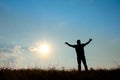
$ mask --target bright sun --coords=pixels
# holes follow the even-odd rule
[[[50,57],[51,54],[50,54],[52,50],[51,49],[51,45],[49,43],[45,42],[41,43],[36,43],[36,46],[32,48],[30,48],[31,51],[36,53],[38,56],[39,57],[43,58],[47,58]]]
[[[43,58],[49,57],[51,52],[51,46],[47,43],[43,43],[41,44],[37,47],[37,49],[38,55]]]
[[[39,52],[43,54],[45,54],[49,53],[50,50],[48,49],[50,49],[48,45],[46,44],[42,44],[39,49]]]

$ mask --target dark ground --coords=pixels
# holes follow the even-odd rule
[[[103,69],[105,70],[101,69],[102,70],[98,69],[100,70],[91,70],[87,72],[83,71],[82,72],[78,72],[75,70],[66,71],[64,70],[49,70],[33,69],[22,69],[18,70],[12,69],[14,70],[10,69],[0,69],[0,80],[120,80],[120,69],[115,69],[107,70]]]

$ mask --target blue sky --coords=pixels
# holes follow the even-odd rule
[[[9,66],[14,65],[12,66],[20,68],[29,67],[39,67],[46,68],[54,66],[57,68],[65,67],[66,69],[77,68],[76,54],[74,49],[70,48],[63,43],[67,41],[72,44],[76,44],[76,39],[80,39],[83,43],[88,41],[91,37],[93,40],[89,45],[85,47],[85,53],[87,61],[88,67],[99,68],[109,68],[118,67],[120,60],[120,48],[120,42],[119,44],[120,38],[120,1],[118,0],[0,0],[0,58],[1,56],[0,61],[1,65],[0,66]],[[41,43],[45,41],[47,42],[51,45],[52,51],[47,59],[46,59],[39,57],[33,52],[32,52],[28,49],[31,47],[35,47],[37,43],[41,42]]]

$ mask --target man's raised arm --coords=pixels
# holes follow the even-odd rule
[[[92,40],[93,39],[89,39],[89,41],[85,43],[85,46],[91,42]]]
[[[74,48],[75,46],[70,44],[67,42],[64,43],[67,44],[69,46]]]

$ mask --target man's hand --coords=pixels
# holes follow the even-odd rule
[[[75,48],[75,45],[72,45],[67,42],[64,43],[71,47]]]
[[[68,44],[68,42],[65,42],[65,44]]]
[[[90,38],[89,41],[92,41],[92,38]]]

